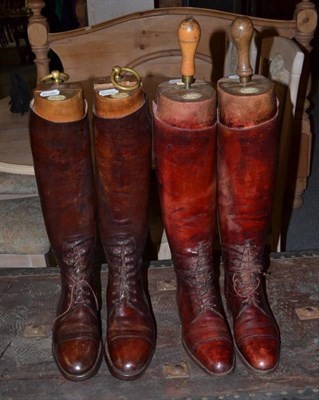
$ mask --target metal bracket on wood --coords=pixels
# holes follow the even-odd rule
[[[158,280],[157,283],[157,289],[158,291],[162,291],[175,290],[176,288],[176,283],[174,279],[168,279],[164,280]]]
[[[33,325],[29,325],[25,326],[25,328],[23,332],[23,337],[27,338],[30,337],[44,337],[48,335],[48,327],[44,325],[39,325],[31,324]]]
[[[190,376],[190,370],[189,366],[186,362],[182,362],[180,363],[172,364],[168,364],[164,365],[163,369],[165,378],[168,379],[185,378],[189,378]]]
[[[296,308],[295,311],[297,315],[300,320],[307,320],[318,319],[319,317],[319,307],[313,306],[306,306],[308,307]]]

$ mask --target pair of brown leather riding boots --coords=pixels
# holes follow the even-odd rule
[[[107,334],[105,350],[108,365],[112,374],[120,379],[135,379],[145,371],[155,350],[155,325],[142,283],[141,268],[148,227],[148,206],[151,164],[152,126],[147,102],[143,96],[143,102],[131,113],[114,118],[103,117],[95,111],[93,118],[94,172],[86,110],[81,118],[65,122],[46,118],[32,105],[30,115],[30,133],[34,165],[45,222],[51,245],[61,271],[62,290],[57,317],[53,329],[53,354],[61,373],[69,380],[84,380],[94,375],[98,370],[104,350],[102,343],[94,264],[97,225],[98,226],[108,266],[107,307]],[[163,219],[172,253],[177,279],[177,299],[181,322],[183,343],[191,358],[211,375],[225,375],[233,369],[235,360],[232,335],[226,319],[219,290],[217,269],[213,259],[213,246],[215,235],[215,216],[218,203],[219,220],[225,275],[225,296],[233,321],[233,335],[238,352],[249,367],[259,371],[270,371],[276,367],[279,355],[279,332],[268,305],[264,288],[263,257],[265,238],[271,210],[276,151],[276,114],[270,115],[267,120],[243,129],[227,125],[227,121],[216,120],[216,110],[203,126],[201,114],[199,125],[193,122],[181,127],[165,123],[154,111],[154,137],[156,165]],[[52,101],[64,101],[60,97]]]
[[[188,90],[168,84],[160,84],[157,94],[157,103],[154,109],[154,137],[156,165],[164,223],[177,277],[177,300],[182,328],[182,338],[185,349],[193,360],[211,375],[224,375],[232,371],[235,365],[234,344],[239,355],[246,365],[255,371],[266,372],[274,370],[278,363],[280,347],[279,331],[267,301],[264,283],[265,264],[264,249],[271,214],[278,141],[278,115],[273,86],[267,79],[256,75],[251,82],[244,86],[238,83],[238,79],[227,78],[218,81],[218,108],[214,89],[204,82],[196,81]],[[225,298],[232,321],[232,331],[229,327],[222,303],[219,286],[219,266],[215,264],[213,251],[216,232],[215,225],[217,211],[223,261]]]
[[[62,375],[71,380],[83,380],[92,376],[98,371],[104,351],[101,338],[100,308],[97,297],[96,269],[94,263],[96,247],[97,225],[99,225],[101,238],[108,266],[107,307],[107,337],[105,350],[110,371],[119,378],[128,379],[136,378],[143,372],[150,361],[155,349],[155,324],[143,289],[141,273],[142,260],[148,229],[148,205],[151,165],[151,121],[148,105],[143,94],[139,88],[139,106],[136,111],[120,118],[103,118],[95,112],[93,117],[95,173],[93,167],[87,111],[83,103],[82,91],[78,87],[64,88],[56,84],[59,94],[41,87],[31,107],[30,116],[30,136],[36,177],[45,222],[52,249],[61,271],[62,289],[57,316],[53,329],[53,355]],[[72,112],[82,107],[83,111],[81,119]],[[69,115],[61,117],[67,105],[71,105]],[[48,109],[53,110],[52,117],[47,118]]]

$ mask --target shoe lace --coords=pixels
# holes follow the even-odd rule
[[[72,284],[73,284],[79,281],[85,280],[85,276],[87,272],[87,268],[85,260],[87,254],[87,250],[85,246],[79,246],[75,245],[70,248],[67,248],[64,252],[66,255],[64,260],[66,265],[70,266],[66,272],[66,279]]]
[[[219,314],[217,310],[217,300],[215,292],[213,289],[214,287],[212,267],[212,253],[211,244],[206,242],[200,242],[198,246],[198,254],[196,264],[191,266],[191,269],[182,271],[182,281],[189,287],[189,291],[196,307],[199,313],[203,313],[206,310],[210,309]]]
[[[112,293],[115,298],[115,303],[120,303],[124,301],[135,302],[137,293],[136,284],[136,264],[135,260],[134,251],[135,247],[130,245],[131,244],[122,243],[120,247],[120,251],[118,256],[117,256],[114,264],[116,268],[112,268],[114,275],[114,285]]]
[[[92,294],[95,302],[96,310],[100,309],[99,308],[98,300],[91,285],[86,281],[84,280],[80,280],[76,282],[75,282],[71,290],[71,294],[70,296],[71,300],[66,310],[61,314],[56,317],[56,320],[63,317],[64,316],[69,312],[74,305],[84,305],[91,306],[92,302],[90,298]]]
[[[251,244],[246,240],[244,247],[244,249],[239,266],[235,271],[232,276],[233,289],[237,295],[243,299],[247,306],[249,304],[254,304],[258,307],[260,302],[258,289],[261,284],[261,279],[263,275],[261,262],[253,255],[252,248]]]
[[[98,310],[98,301],[94,291],[92,287],[86,279],[87,275],[87,266],[86,260],[87,250],[85,246],[74,246],[70,249],[69,247],[65,253],[65,263],[72,267],[68,269],[65,274],[64,272],[65,280],[70,288],[71,292],[70,298],[71,300],[68,308],[65,313],[75,304],[81,304],[90,305],[92,302],[91,298],[91,294],[92,294]]]

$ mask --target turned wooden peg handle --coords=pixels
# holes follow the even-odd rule
[[[182,62],[181,69],[182,79],[188,88],[193,81],[193,78],[195,74],[195,53],[198,46],[201,34],[200,24],[193,18],[191,17],[182,21],[178,29],[178,39],[182,54]]]
[[[237,17],[231,25],[231,35],[234,42],[236,46],[238,55],[238,63],[236,73],[240,78],[240,83],[248,83],[251,79],[252,74],[253,76],[253,70],[250,64],[249,51],[252,38],[253,34],[253,25],[250,19],[246,17]]]

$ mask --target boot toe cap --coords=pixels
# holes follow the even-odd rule
[[[108,344],[108,351],[110,367],[112,373],[119,378],[124,379],[133,379],[138,377],[144,372],[150,361],[154,351],[154,347],[149,340],[137,338],[119,338],[114,340]]]
[[[239,346],[239,351],[244,360],[248,366],[257,371],[264,372],[271,371],[275,369],[278,363],[279,357],[279,340],[272,338],[253,338],[247,339]]]
[[[191,353],[191,357],[207,372],[212,375],[225,375],[231,372],[233,368],[234,364],[234,357],[233,346],[231,342],[220,340],[200,343]]]
[[[55,346],[53,351],[58,367],[66,378],[71,380],[86,379],[92,376],[97,371],[100,346],[96,341],[87,339],[88,340],[72,340],[63,342],[57,346]]]

